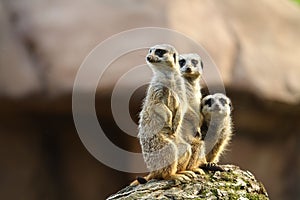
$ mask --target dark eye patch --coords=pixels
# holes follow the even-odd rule
[[[155,51],[155,55],[157,55],[159,57],[163,57],[164,54],[168,52],[167,51],[162,49],[156,49]]]
[[[182,67],[186,64],[186,60],[184,59],[180,59],[179,62],[180,67]]]
[[[199,60],[192,59],[191,61],[194,67],[196,67],[199,62],[197,61]]]
[[[222,98],[220,98],[220,101],[223,106],[225,106],[226,102],[227,103],[226,99]]]
[[[210,98],[208,99],[204,102],[204,105],[208,105],[210,108],[213,103],[214,103],[214,99]]]
[[[176,53],[173,54],[174,63],[176,63],[177,62],[176,57]]]

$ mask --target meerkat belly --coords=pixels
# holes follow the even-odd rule
[[[140,138],[140,142],[141,142],[143,149],[143,151],[148,153],[157,151],[161,150],[167,146],[171,141],[171,140],[166,138],[161,135],[155,135],[157,136],[149,137],[145,137]]]
[[[150,138],[140,138],[141,146],[142,146],[143,154],[144,159],[147,166],[151,171],[158,170],[167,166],[171,164],[176,160],[178,152],[176,143],[172,139],[158,135]]]

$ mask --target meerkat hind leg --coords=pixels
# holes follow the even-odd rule
[[[198,166],[202,163],[206,163],[206,159],[204,158],[200,158],[202,157],[201,152],[201,151],[203,147],[203,142],[197,139],[195,139],[192,143],[192,155],[190,159],[189,163],[187,167],[187,169],[193,171],[194,173],[201,174],[205,174],[204,171]],[[204,154],[203,156],[205,157]]]
[[[174,163],[173,166],[169,166],[169,167],[174,169],[174,172],[173,170],[168,170],[170,169],[165,170],[162,174],[162,178],[168,180],[173,180],[177,181],[175,180],[182,182],[189,181],[191,180],[187,175],[175,172],[177,171],[177,163]],[[173,173],[171,172],[173,171]]]
[[[191,180],[187,175],[183,174],[177,173],[177,169],[178,161],[175,161],[175,162],[165,168],[160,170],[159,173],[160,175],[161,173],[161,178],[167,180],[173,180],[183,182],[189,181]]]

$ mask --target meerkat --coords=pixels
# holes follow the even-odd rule
[[[203,63],[201,57],[197,54],[183,54],[179,56],[179,61],[180,69],[181,73],[184,78],[185,82],[185,86],[187,97],[188,107],[183,119],[182,128],[183,126],[182,138],[191,145],[192,150],[192,154],[188,163],[186,169],[203,174],[203,170],[198,167],[206,162],[205,157],[205,151],[204,142],[201,137],[201,133],[200,128],[202,124],[203,118],[200,110],[202,94],[201,93],[201,88],[200,81],[203,71]]]
[[[184,85],[184,81],[180,74],[178,60],[178,54],[176,50],[172,45],[162,44],[150,48],[146,58],[147,63],[153,72],[153,77],[148,87],[147,92],[140,115],[139,123],[138,127],[139,131],[138,135],[140,142],[145,163],[150,172],[146,177],[140,179],[144,182],[153,179],[160,179],[186,181],[190,180],[189,176],[194,175],[190,172],[185,172],[184,170],[191,154],[191,150],[190,147],[180,136],[181,127],[183,116],[186,110],[186,94]],[[181,158],[186,156],[186,163],[181,162],[179,167],[179,157]],[[130,184],[135,185],[141,181],[136,180]]]
[[[206,158],[207,162],[206,167],[218,166],[217,164],[221,155],[230,142],[232,135],[232,120],[231,116],[232,108],[231,100],[225,95],[220,93],[215,94],[206,96],[202,99],[201,106],[202,107],[201,111],[203,115],[204,119],[203,126],[202,124],[201,130],[204,137],[205,144],[206,148]]]

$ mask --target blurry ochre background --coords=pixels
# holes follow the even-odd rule
[[[228,96],[232,99],[235,110],[233,114],[235,126],[235,133],[230,150],[222,159],[222,163],[232,163],[249,170],[265,184],[271,198],[275,200],[300,198],[300,143],[300,5],[290,0],[226,0],[222,1],[212,0],[169,0],[165,1],[127,0],[110,1],[106,0],[0,0],[0,7],[0,156],[0,199],[26,199],[30,200],[47,199],[97,200],[102,199],[124,187],[137,175],[120,172],[103,165],[89,154],[81,142],[76,132],[72,118],[71,97],[73,82],[78,69],[86,55],[99,43],[112,35],[131,28],[153,26],[170,28],[180,32],[202,44],[216,63],[222,75]],[[114,73],[107,72],[101,91],[97,93],[96,102],[97,111],[106,134],[115,144],[127,150],[139,152],[139,145],[137,139],[124,134],[117,126],[112,118],[110,108],[110,97],[113,84],[109,80],[118,80]],[[132,116],[135,120],[145,91],[144,87],[135,92],[130,105]],[[139,57],[130,55],[113,64],[120,68],[129,59],[136,59],[143,64],[146,51],[141,51]]]

